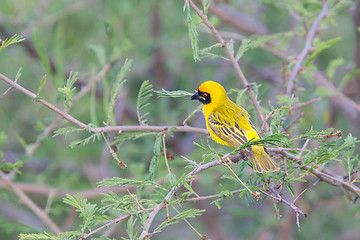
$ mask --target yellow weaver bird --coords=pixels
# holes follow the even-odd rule
[[[191,100],[198,100],[204,104],[203,113],[206,120],[206,127],[214,141],[221,144],[226,145],[233,148],[237,148],[249,140],[255,140],[260,138],[255,128],[249,119],[250,117],[246,110],[232,102],[228,97],[223,86],[216,82],[212,81],[206,81],[199,86],[198,90],[191,98]],[[279,167],[266,152],[263,146],[257,146],[253,145],[252,148],[253,152],[252,157],[253,169],[258,172],[277,171]]]

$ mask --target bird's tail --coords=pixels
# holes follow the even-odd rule
[[[252,157],[253,169],[258,172],[278,171],[279,170],[279,166],[278,165],[265,151],[264,147],[260,146],[252,146],[252,148],[254,152],[254,157]]]

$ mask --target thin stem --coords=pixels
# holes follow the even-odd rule
[[[167,157],[167,153],[165,139],[165,134],[162,134],[163,149],[163,153],[166,165],[169,173],[173,173],[169,165]]]

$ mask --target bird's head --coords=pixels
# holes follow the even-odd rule
[[[219,104],[228,99],[226,92],[222,85],[216,82],[212,81],[207,81],[203,83],[199,86],[199,87],[195,94],[191,97],[191,100],[199,100],[201,103],[206,104],[211,104],[209,103],[215,104],[213,105]]]

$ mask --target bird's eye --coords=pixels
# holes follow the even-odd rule
[[[209,95],[207,93],[203,93],[203,97],[207,97]]]

